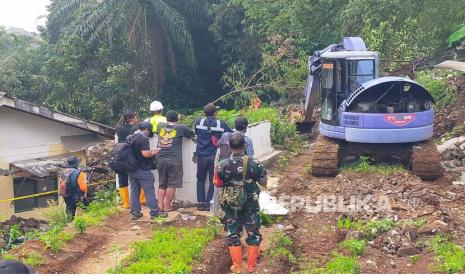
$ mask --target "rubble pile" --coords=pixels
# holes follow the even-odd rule
[[[0,233],[3,233],[3,237],[0,241],[0,248],[5,248],[3,247],[11,246],[11,244],[16,244],[24,242],[26,239],[25,234],[38,231],[43,232],[47,231],[49,229],[47,221],[33,218],[29,218],[27,219],[19,217],[14,215],[9,219],[0,223]],[[18,224],[19,228],[17,229],[20,233],[16,233],[14,238],[11,236],[12,232],[12,227]]]
[[[95,182],[100,181],[111,180],[115,178],[113,171],[110,168],[108,162],[109,156],[115,142],[112,140],[106,140],[104,143],[88,148],[86,153],[87,163],[87,172],[90,182]]]
[[[465,161],[465,136],[461,136],[459,137],[453,138],[446,141],[442,144],[438,146],[438,150],[441,154],[442,164],[444,169],[449,172],[457,172],[464,171]]]

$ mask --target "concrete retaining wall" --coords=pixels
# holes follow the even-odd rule
[[[197,202],[196,190],[196,185],[197,181],[196,177],[197,165],[191,160],[196,149],[196,144],[190,140],[184,139],[183,144],[183,188],[177,190],[175,199],[178,201],[182,201],[188,204],[192,204]],[[255,155],[256,158],[261,160],[269,156],[274,150],[271,145],[271,124],[268,120],[250,125],[246,134],[252,139],[254,145]],[[156,137],[151,142],[151,147],[155,147],[156,143]],[[158,188],[158,176],[155,171],[156,180],[155,187]]]

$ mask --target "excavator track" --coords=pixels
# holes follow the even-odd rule
[[[316,140],[311,149],[312,151],[312,174],[316,176],[336,176],[338,173],[338,168],[340,157],[340,144],[336,141],[325,137],[321,135],[319,135]]]
[[[413,173],[419,177],[424,180],[435,180],[443,175],[443,171],[440,160],[440,155],[434,142],[431,138],[430,140],[413,145],[412,149],[411,166]]]

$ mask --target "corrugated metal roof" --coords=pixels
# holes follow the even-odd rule
[[[30,160],[18,161],[10,164],[25,171],[37,177],[46,177],[58,172],[64,168],[66,164],[66,160],[71,154],[63,155],[42,158],[32,159]]]
[[[11,108],[38,116],[72,126],[82,129],[110,138],[114,137],[115,132],[114,128],[98,123],[80,118],[69,115],[64,113],[56,112],[50,110],[44,107],[36,105],[32,103],[18,99],[12,96],[5,92],[0,92],[0,107],[4,106],[5,107]]]

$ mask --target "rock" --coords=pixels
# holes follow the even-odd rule
[[[443,229],[447,228],[448,224],[443,221],[438,219],[438,220],[433,221],[430,226],[436,229]]]
[[[296,229],[295,226],[294,227],[291,223],[290,225],[287,225],[284,229],[284,231],[289,231],[290,232],[295,230]]]
[[[377,266],[376,262],[371,260],[367,260],[366,262],[369,266],[370,265],[377,267]]]
[[[335,178],[336,182],[338,183],[342,183],[344,179],[344,177],[340,174],[338,174]]]
[[[416,241],[417,237],[418,239],[418,234],[416,230],[409,230],[411,231],[407,231],[406,234],[406,235],[409,240],[409,241],[413,242]]]
[[[391,261],[388,263],[390,264],[392,268],[396,268],[397,264],[395,263],[397,262]]]
[[[141,228],[141,227],[137,225],[136,225],[132,227],[131,226],[131,230],[137,231],[142,229]]]
[[[410,244],[403,244],[397,251],[397,256],[402,257],[409,256],[413,255],[418,254],[418,249],[416,249],[414,245]]]
[[[419,211],[416,215],[416,217],[420,217],[432,214],[435,210],[434,211],[434,207],[430,206],[426,206],[426,207]]]
[[[284,230],[285,228],[285,226],[281,224],[276,224],[276,228],[279,230]]]

